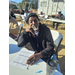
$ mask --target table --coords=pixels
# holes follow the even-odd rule
[[[17,17],[20,18],[21,14],[13,14]]]
[[[24,22],[25,25],[25,20],[26,20],[24,15],[20,14],[14,14],[16,17],[22,19],[20,20]]]
[[[42,22],[43,24],[44,17],[46,16],[42,15],[39,15],[39,18]]]
[[[42,72],[37,75],[46,75],[46,63],[43,60],[41,60],[42,62],[39,63],[40,64],[29,66],[29,70],[26,69],[23,69],[15,66],[9,65],[9,75],[36,75],[36,72],[40,70],[42,70]],[[9,64],[17,54],[23,47],[20,48],[17,45],[17,42],[15,40],[10,37],[9,37]],[[55,71],[54,75],[64,75],[56,70]],[[11,50],[14,50],[14,51],[11,51]],[[14,49],[16,49],[14,50]],[[16,52],[15,51],[16,50]],[[14,45],[15,45],[15,46]],[[15,47],[15,48],[14,47]],[[13,48],[14,48],[14,49]],[[26,49],[26,48],[25,49]]]
[[[22,16],[22,19],[26,19],[24,18],[25,16],[21,14],[14,14],[15,16],[21,18]]]
[[[43,18],[44,16],[45,15],[40,15],[38,16]]]
[[[60,20],[53,18],[49,18],[51,19],[46,19],[46,21],[52,21],[61,23],[65,23],[65,20]]]

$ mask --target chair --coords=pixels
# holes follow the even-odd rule
[[[20,18],[20,14],[13,14],[18,18]]]
[[[51,33],[53,38],[54,44],[56,47],[56,56],[58,60],[58,49],[61,42],[63,38],[63,36],[60,32],[53,30],[51,30]]]
[[[23,24],[19,22],[18,21],[18,25],[20,29],[20,34],[23,27]]]
[[[20,32],[15,40],[16,41],[18,41],[20,34],[21,36],[21,31],[23,27],[23,24],[19,22],[18,23],[18,27],[19,25]]]

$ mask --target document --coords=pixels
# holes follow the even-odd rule
[[[10,63],[10,65],[16,66],[24,69],[26,68],[27,69],[29,65],[27,64],[26,63],[27,59],[32,55],[34,54],[34,51],[30,51],[24,48],[23,47],[20,51]]]

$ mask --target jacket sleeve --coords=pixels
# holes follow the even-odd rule
[[[46,48],[41,52],[43,56],[43,57],[50,56],[51,56],[55,53],[54,48],[54,44],[53,39],[51,34],[50,29],[47,29],[45,36],[46,34],[45,38],[46,36]]]
[[[65,16],[63,14],[61,17],[61,20],[65,20]]]
[[[28,33],[26,33],[25,29],[24,31],[21,35],[18,40],[18,47],[22,47],[28,43]]]
[[[55,18],[59,18],[59,15],[58,15],[56,16],[55,17]]]

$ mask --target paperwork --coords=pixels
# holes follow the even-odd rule
[[[32,55],[34,54],[34,51],[30,51],[24,48],[21,49],[21,50],[16,56],[10,63],[10,65],[16,66],[24,69],[26,68],[27,70],[28,64],[26,64],[27,59]]]

